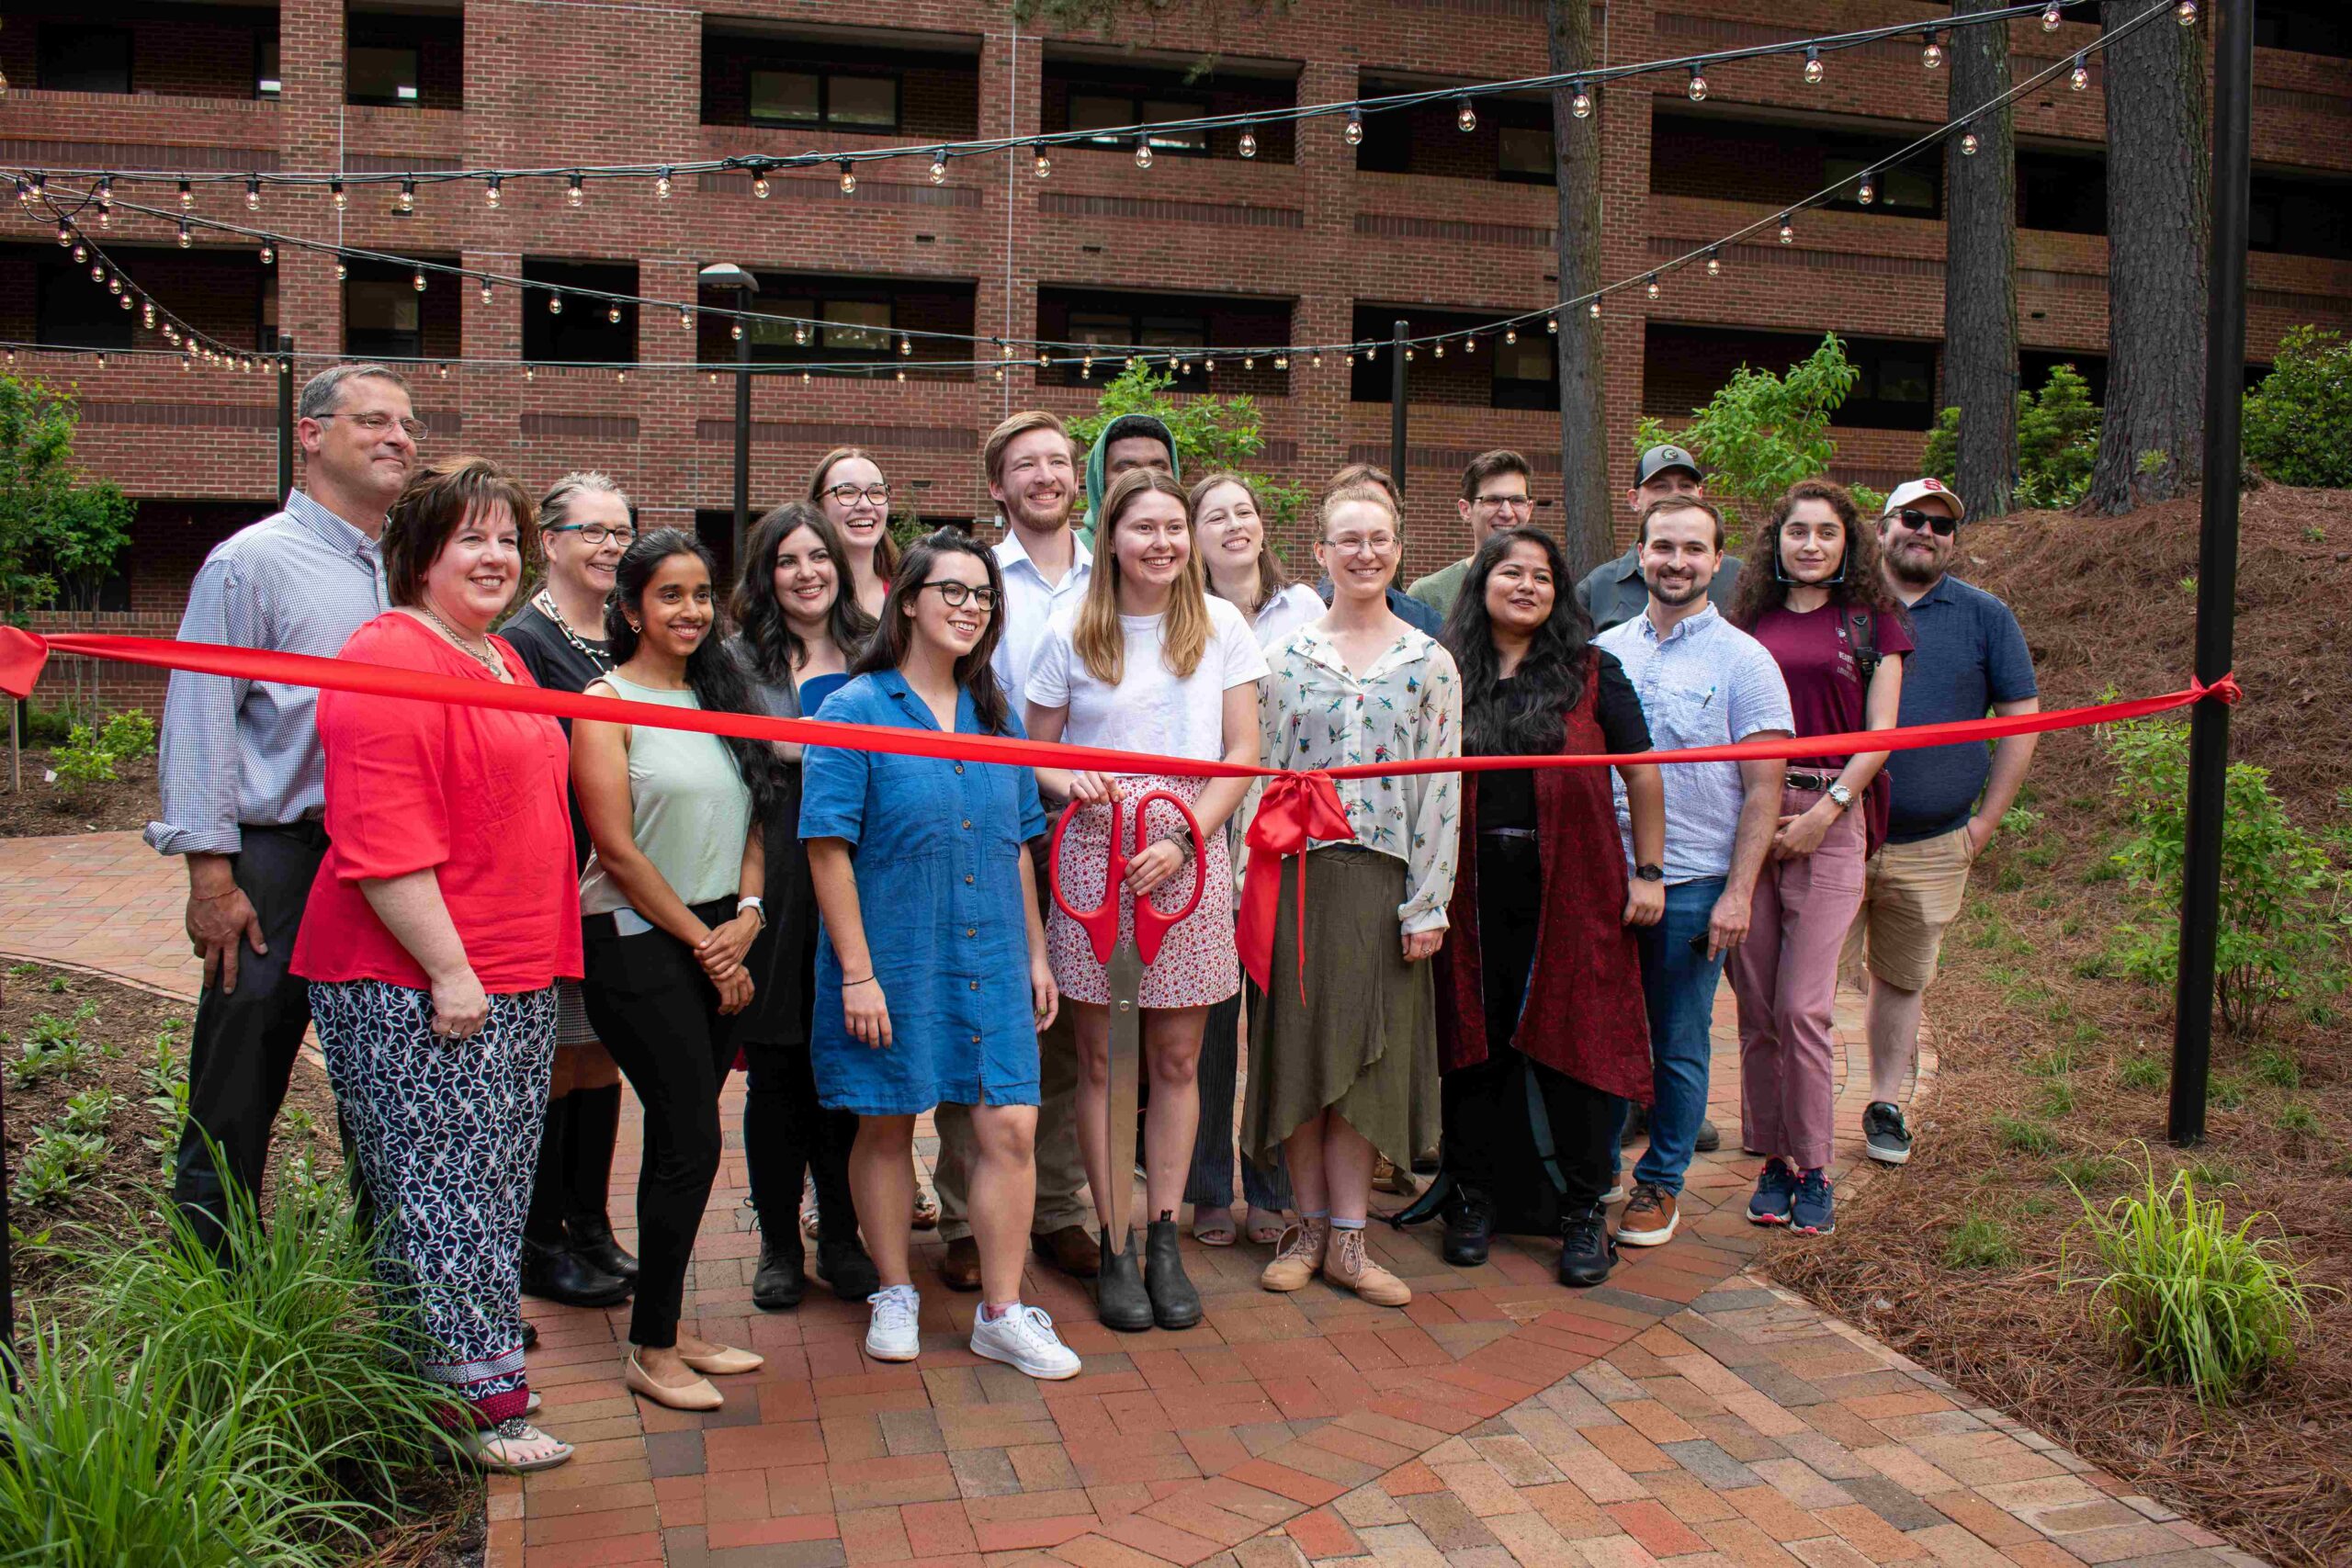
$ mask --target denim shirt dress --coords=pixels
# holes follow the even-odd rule
[[[848,1034],[842,1010],[841,963],[820,921],[810,1055],[821,1103],[865,1115],[917,1114],[938,1104],[1037,1104],[1039,1063],[1020,872],[1025,843],[1046,828],[1035,777],[1028,768],[891,755],[812,744],[803,750],[800,837],[848,841],[868,945],[888,1007],[893,1043],[873,1049]],[[826,700],[816,716],[824,720],[937,730],[930,706],[893,671],[858,676]],[[982,734],[968,692],[957,703],[956,733]],[[1017,718],[1007,733],[1023,735]]]

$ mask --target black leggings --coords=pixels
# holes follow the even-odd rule
[[[637,1201],[640,1271],[636,1286],[629,1339],[643,1348],[674,1347],[685,1279],[699,1226],[721,1162],[718,1093],[735,1055],[734,1019],[718,1014],[718,995],[687,945],[660,930],[620,937],[610,916],[589,916],[583,922],[586,950],[584,999],[591,1022],[644,1108],[644,1144]],[[715,928],[734,917],[734,899],[730,897],[695,907],[695,916]]]
[[[797,1242],[803,1171],[813,1174],[822,1235],[837,1245],[856,1239],[856,1216],[848,1181],[848,1160],[859,1120],[854,1111],[823,1108],[815,1087],[804,1018],[802,1039],[790,1044],[746,1039],[742,1043],[748,1067],[742,1133],[751,1194],[763,1233],[771,1247]],[[802,994],[813,1003],[814,922],[807,952]]]

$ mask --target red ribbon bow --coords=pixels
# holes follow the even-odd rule
[[[1274,947],[1283,859],[1306,852],[1309,840],[1353,841],[1355,834],[1333,779],[1325,772],[1280,773],[1268,784],[1245,840],[1250,852],[1238,925],[1238,943],[1243,965],[1261,991],[1268,989]],[[1303,860],[1295,891],[1300,997],[1304,1002],[1305,874]]]
[[[16,699],[28,698],[46,661],[48,651],[47,642],[37,635],[17,627],[0,625],[0,693]]]
[[[2229,671],[2209,684],[2192,676],[2188,693],[2191,703],[2210,696],[2228,705],[2234,705],[2244,695],[2243,690],[2235,679],[2233,671]]]

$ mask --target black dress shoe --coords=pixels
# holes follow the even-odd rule
[[[1159,1328],[1175,1330],[1189,1328],[1200,1323],[1204,1310],[1200,1296],[1184,1271],[1181,1258],[1178,1224],[1172,1219],[1149,1221],[1147,1228],[1144,1278],[1153,1322]]]
[[[1598,1202],[1585,1212],[1564,1214],[1561,1223],[1563,1247],[1557,1267],[1557,1277],[1564,1285],[1581,1287],[1598,1286],[1607,1280],[1616,1258],[1616,1250],[1608,1232],[1605,1208]]]
[[[1098,1314],[1102,1325],[1120,1332],[1139,1332],[1152,1327],[1155,1320],[1153,1303],[1137,1264],[1137,1249],[1130,1234],[1123,1250],[1114,1254],[1107,1235],[1099,1243]]]
[[[632,1283],[639,1276],[639,1260],[617,1244],[608,1220],[601,1216],[567,1221],[566,1229],[572,1253],[602,1271]]]
[[[829,1233],[820,1238],[817,1252],[816,1271],[820,1279],[827,1283],[839,1300],[863,1302],[880,1289],[878,1272],[854,1231],[840,1238]]]
[[[1445,1263],[1457,1267],[1477,1267],[1488,1261],[1495,1216],[1490,1200],[1483,1191],[1465,1182],[1457,1183],[1446,1213],[1442,1253]]]
[[[1712,1153],[1720,1149],[1722,1141],[1719,1130],[1712,1120],[1702,1118],[1693,1142],[1696,1152]]]
[[[534,1324],[526,1319],[523,1322],[522,1343],[526,1349],[536,1348],[539,1342],[539,1333]]]
[[[632,1291],[629,1282],[594,1267],[565,1247],[540,1243],[526,1236],[523,1239],[521,1271],[522,1293],[568,1305],[589,1307],[610,1306],[627,1299]]]
[[[806,1280],[803,1269],[805,1255],[796,1224],[790,1231],[779,1235],[763,1229],[760,1258],[751,1288],[753,1305],[763,1311],[778,1312],[797,1307],[804,1296]]]

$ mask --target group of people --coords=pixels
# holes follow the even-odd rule
[[[307,485],[210,554],[191,590],[183,638],[347,658],[443,678],[588,693],[634,705],[591,719],[175,673],[165,708],[156,849],[187,857],[189,935],[206,967],[174,1194],[196,1239],[222,1250],[228,1190],[256,1190],[296,1047],[315,1021],[387,1291],[412,1312],[469,1453],[488,1468],[539,1470],[571,1451],[532,1424],[520,1292],[631,1308],[626,1383],[653,1403],[707,1412],[762,1358],[681,1323],[689,1261],[719,1165],[725,1076],[748,1070],[742,1139],[762,1238],[753,1302],[785,1311],[805,1292],[801,1192],[814,1188],[817,1278],[869,1308],[866,1354],[908,1362],[923,1348],[911,1249],[917,1117],[934,1116],[944,1283],[979,1293],[970,1349],[1041,1379],[1075,1376],[1081,1363],[1021,1291],[1027,1253],[1095,1281],[1102,1321],[1127,1332],[1201,1321],[1179,1241],[1270,1246],[1261,1284],[1295,1292],[1317,1278],[1388,1307],[1412,1295],[1365,1239],[1375,1168],[1439,1150],[1437,1179],[1407,1220],[1442,1213],[1448,1262],[1483,1264],[1496,1232],[1557,1234],[1564,1282],[1600,1283],[1621,1246],[1666,1244],[1705,1120],[1713,998],[1727,965],[1740,1018],[1742,1146],[1763,1158],[1748,1218],[1818,1235],[1833,1229],[1831,1003],[1841,962],[1869,967],[1872,1157],[1908,1157],[1900,1098],[1941,931],[2027,766],[2031,741],[1724,762],[1440,769],[1339,780],[1279,861],[1243,848],[1262,786],[1185,764],[1308,771],[1465,759],[1612,755],[1857,732],[2030,708],[2032,665],[2007,610],[1948,575],[1964,508],[1933,479],[1900,486],[1876,520],[1826,478],[1792,486],[1742,570],[1690,453],[1659,446],[1637,468],[1634,548],[1577,583],[1533,515],[1531,465],[1508,450],[1480,455],[1461,485],[1472,554],[1401,591],[1402,504],[1389,475],[1358,465],[1333,477],[1311,521],[1320,587],[1290,581],[1245,477],[1182,479],[1171,433],[1148,416],[1114,420],[1085,455],[1051,412],[1016,413],[987,437],[982,465],[1005,532],[993,548],[953,529],[894,544],[887,479],[864,451],[827,453],[798,499],[757,520],[732,585],[691,531],[647,526],[610,479],[571,472],[537,497],[489,458],[421,459],[425,431],[396,371],[345,364],[312,378],[299,408]],[[720,736],[690,715],[789,716],[1148,753],[1167,771],[1135,775]],[[1143,1100],[1136,1174],[1112,1158],[1114,981],[1072,908],[1182,909],[1136,987]],[[617,1243],[605,1206],[623,1076],[645,1111],[634,1257]],[[1237,918],[1252,876],[1280,879],[1271,931],[1246,983]],[[1634,1111],[1650,1134],[1612,1237],[1606,1213]],[[1141,1175],[1142,1236],[1111,1235],[1111,1190]]]

